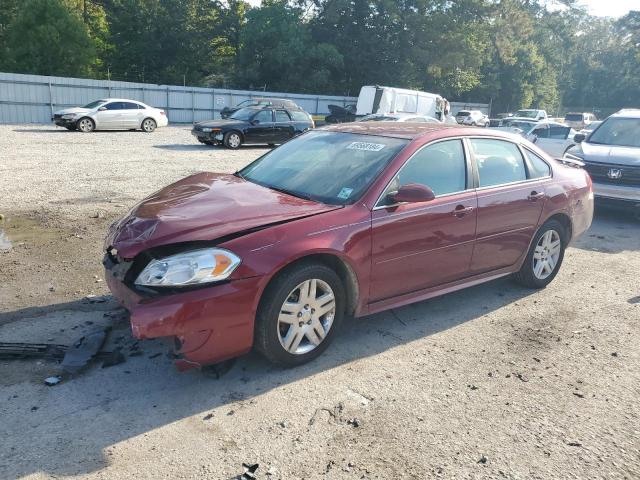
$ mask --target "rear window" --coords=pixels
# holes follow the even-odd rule
[[[455,115],[458,116],[468,116],[470,115],[470,111],[461,110]]]
[[[567,114],[565,117],[565,121],[582,121],[583,119],[583,115],[581,114]]]

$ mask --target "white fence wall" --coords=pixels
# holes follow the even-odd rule
[[[100,98],[114,97],[134,99],[165,110],[171,123],[186,123],[220,117],[220,111],[226,106],[233,106],[244,100],[262,96],[291,99],[308,112],[317,115],[325,115],[329,113],[328,104],[343,105],[357,102],[357,97],[299,94],[176,86],[73,78],[4,73],[0,72],[0,123],[47,123],[51,121],[51,115],[54,111],[68,107],[83,105]],[[485,104],[451,102],[452,114],[462,109],[478,109],[489,114],[489,105]]]
[[[4,73],[0,72],[0,123],[50,123],[52,112],[63,108],[83,105],[100,98],[114,97],[133,99],[165,110],[171,123],[190,123],[204,119],[219,118],[219,112],[226,106],[232,106],[244,100],[262,96],[291,99],[311,114],[329,114],[329,104],[343,105],[353,103],[358,99],[351,97],[299,94],[176,86],[58,77]]]

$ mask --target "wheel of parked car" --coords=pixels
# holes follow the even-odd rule
[[[141,126],[143,131],[149,133],[153,132],[156,128],[157,126],[156,121],[151,118],[148,118],[144,119]]]
[[[91,132],[95,129],[95,125],[94,121],[90,118],[86,117],[82,117],[77,123],[77,129],[83,133],[87,133]]]
[[[552,281],[558,272],[563,260],[566,243],[566,234],[563,225],[559,222],[555,220],[550,220],[539,229],[534,238],[526,258],[519,272],[515,273],[515,278],[518,283],[531,288],[544,288]]]
[[[320,355],[330,344],[343,319],[345,304],[344,288],[338,275],[330,268],[322,264],[304,263],[296,266],[277,277],[264,292],[257,315],[255,345],[258,351],[271,361],[286,366],[295,366],[309,361]]]
[[[242,143],[241,137],[239,133],[234,131],[230,131],[232,132],[228,132],[224,135],[224,139],[223,141],[225,146],[232,149],[236,149],[240,147]]]

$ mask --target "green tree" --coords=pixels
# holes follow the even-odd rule
[[[258,88],[263,87],[272,90],[310,92],[332,91],[332,77],[343,68],[342,57],[335,47],[327,42],[314,42],[307,24],[303,21],[301,8],[291,5],[285,0],[265,0],[261,8],[253,9],[247,13],[247,21],[240,36],[241,46],[238,55],[236,80],[241,86]]]
[[[5,69],[22,73],[49,75],[86,76],[95,60],[95,47],[84,24],[66,8],[60,0],[25,0],[19,7],[14,18],[6,30],[6,34],[2,64]]]

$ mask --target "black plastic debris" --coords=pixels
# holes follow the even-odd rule
[[[219,363],[202,367],[202,373],[206,376],[218,379],[227,374],[232,368],[236,361],[236,359],[234,358]]]
[[[63,358],[68,347],[64,345],[47,344],[13,343],[0,343],[0,360],[8,360],[32,358],[38,358],[61,359]]]
[[[80,371],[98,352],[104,343],[106,338],[107,332],[111,329],[109,328],[98,328],[84,335],[76,341],[68,348],[62,361],[62,369],[70,374],[74,374]]]
[[[111,367],[123,363],[127,360],[120,350],[121,349],[117,349],[104,356],[103,362],[101,368],[106,368]]]
[[[486,464],[488,460],[488,459],[485,455],[481,455],[481,456],[477,463],[482,464]]]
[[[238,480],[254,480],[257,478],[255,474],[255,473],[259,467],[259,464],[249,464],[243,463],[242,465],[244,470],[243,474],[241,474],[238,478]]]

